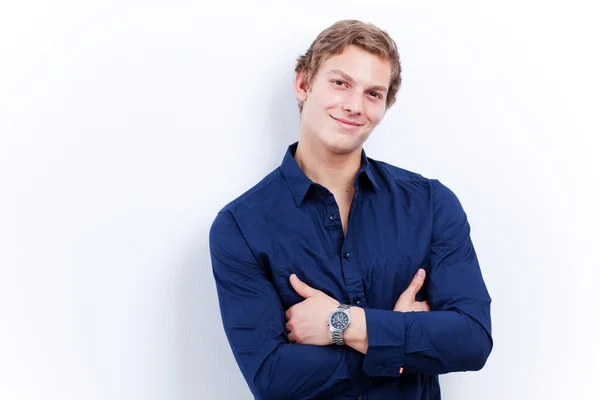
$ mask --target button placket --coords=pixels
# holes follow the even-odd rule
[[[359,270],[353,259],[353,254],[351,250],[346,249],[346,251],[342,252],[343,262],[345,265],[345,271],[346,281],[348,289],[349,300],[354,306],[364,307],[365,304],[363,298],[364,294],[361,293],[360,286],[361,288]]]
[[[322,200],[324,205],[326,218],[325,222],[325,226],[330,228],[335,227],[337,230],[338,226],[341,230],[341,223],[339,215],[339,210],[334,198],[332,194],[328,193],[324,195],[320,193],[320,196]]]

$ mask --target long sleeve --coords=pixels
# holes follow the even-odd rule
[[[482,369],[492,349],[490,305],[491,301],[483,279],[474,247],[470,238],[470,227],[465,213],[456,195],[437,180],[432,180],[433,221],[431,250],[426,268],[427,272],[426,288],[432,311],[403,313],[385,310],[365,309],[368,340],[368,347],[362,368],[369,376],[399,376],[399,369],[404,367],[404,372],[414,373],[440,374],[458,371],[470,371]]]
[[[323,347],[288,343],[285,332],[285,316],[282,303],[266,272],[251,250],[233,214],[227,210],[223,210],[217,216],[211,227],[209,239],[213,273],[216,284],[222,320],[225,332],[237,363],[254,396],[258,399],[309,399],[317,397],[340,394],[352,390],[353,385],[351,367],[359,373],[361,366],[354,358],[348,356],[349,349],[337,346],[327,346]]]

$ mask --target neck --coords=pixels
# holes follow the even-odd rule
[[[334,153],[323,146],[301,138],[299,141],[294,157],[300,167],[310,180],[316,183],[318,183],[333,192],[340,190],[345,190],[353,187],[356,174],[360,167],[361,159],[361,148],[346,154],[340,154]]]

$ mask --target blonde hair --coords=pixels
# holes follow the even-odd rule
[[[395,43],[388,33],[372,24],[356,20],[343,20],[335,23],[320,33],[311,45],[305,54],[298,57],[295,72],[301,71],[305,73],[306,87],[310,88],[314,78],[322,63],[331,57],[342,53],[347,46],[354,45],[370,53],[378,56],[390,62],[392,71],[386,99],[386,108],[392,107],[396,100],[396,95],[400,87],[401,79],[401,66],[398,51]],[[302,102],[299,106],[302,112]]]

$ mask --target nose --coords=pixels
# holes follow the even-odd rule
[[[363,112],[363,103],[364,99],[360,91],[354,91],[349,93],[344,103],[343,107],[345,111],[355,114],[361,115]]]

